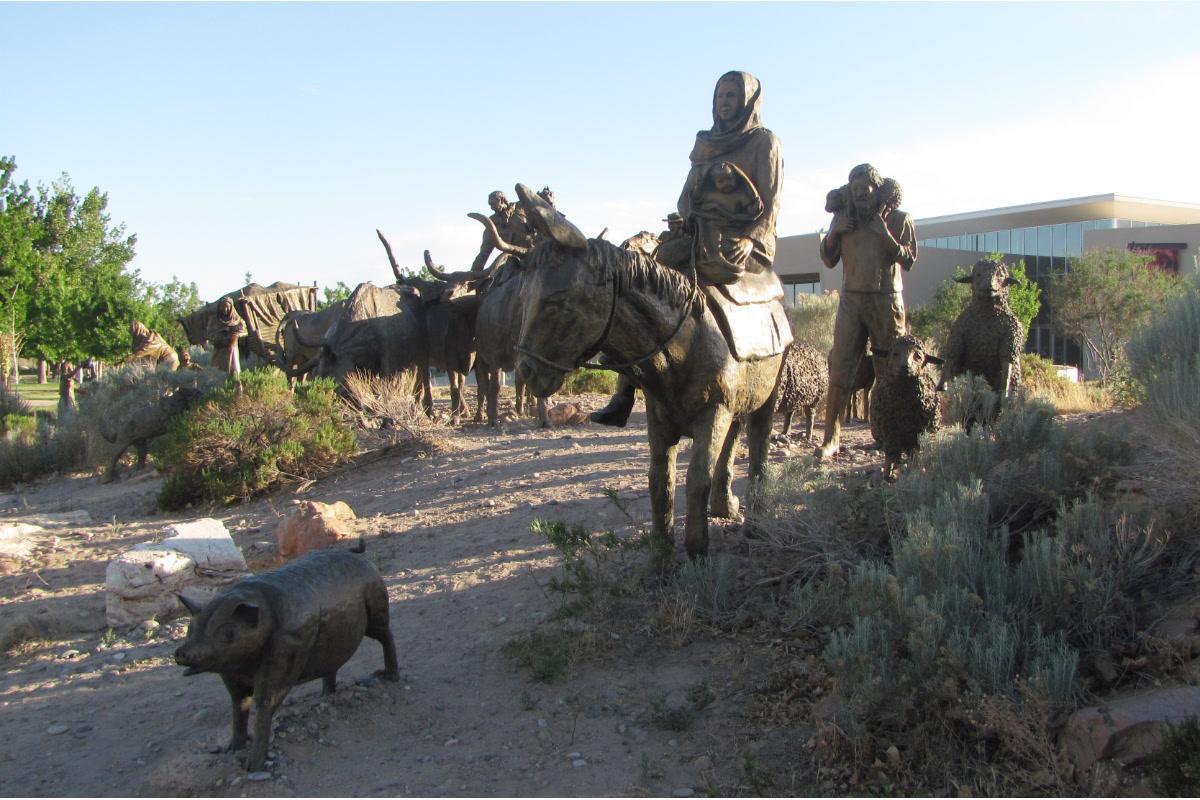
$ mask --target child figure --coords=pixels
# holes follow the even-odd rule
[[[760,195],[748,177],[737,165],[730,162],[720,162],[712,167],[702,182],[694,202],[692,212],[696,225],[697,266],[703,277],[714,283],[733,283],[746,268],[727,260],[720,245],[725,237],[736,238],[743,229],[762,215],[764,208]]]

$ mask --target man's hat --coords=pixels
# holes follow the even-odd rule
[[[683,222],[683,216],[677,212],[670,212],[667,217],[662,220],[662,221],[670,223],[671,222]]]

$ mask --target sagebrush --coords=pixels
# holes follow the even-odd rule
[[[271,367],[241,373],[241,378],[213,390],[206,400],[176,420],[167,434],[156,441],[153,452],[167,474],[158,502],[166,509],[179,509],[190,503],[206,501],[229,503],[267,492],[283,483],[316,478],[357,452],[357,439],[345,418],[332,380],[314,379],[291,392],[285,375]]]

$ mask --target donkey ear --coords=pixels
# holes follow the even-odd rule
[[[1016,280],[1011,274],[1004,279],[1002,285],[1007,287],[1015,284]]]
[[[926,354],[924,357],[924,364],[930,364],[941,367],[940,366],[944,365],[944,360],[938,357]]]
[[[525,209],[530,221],[540,233],[552,239],[559,244],[574,249],[584,249],[588,246],[586,236],[543,198],[523,184],[516,184],[516,190],[522,205]]]
[[[973,276],[970,274],[968,274],[963,276],[957,277],[953,279],[955,282],[960,283],[969,284],[973,282]]]

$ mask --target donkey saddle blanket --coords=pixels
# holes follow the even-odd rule
[[[773,269],[758,273],[744,273],[736,283],[705,286],[709,305],[721,328],[735,358],[739,361],[757,360],[782,353],[793,340],[791,329],[782,301],[784,294],[782,284]]]

